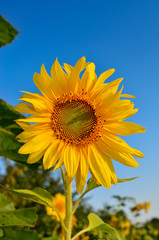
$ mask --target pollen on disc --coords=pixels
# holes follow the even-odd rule
[[[54,108],[54,112],[53,110],[51,125],[57,137],[58,138],[70,143],[75,144],[87,143],[94,139],[95,140],[97,133],[97,124],[98,120],[94,109],[87,101],[79,99],[74,99],[76,100],[68,100],[64,102],[57,102],[56,106]]]

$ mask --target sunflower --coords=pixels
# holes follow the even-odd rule
[[[31,164],[37,162],[43,157],[43,163],[45,170],[54,166],[54,170],[64,165],[66,177],[71,181],[75,175],[76,184],[78,193],[83,191],[88,173],[89,171],[97,183],[102,185],[107,188],[111,188],[111,183],[116,184],[117,179],[112,162],[113,159],[129,167],[138,167],[139,165],[133,157],[144,157],[142,152],[131,147],[117,135],[130,135],[134,133],[140,133],[145,131],[145,128],[130,122],[122,121],[136,113],[139,109],[133,109],[134,105],[131,101],[124,98],[133,98],[133,96],[126,94],[122,94],[122,88],[118,91],[119,84],[124,79],[120,78],[108,83],[103,82],[114,73],[114,69],[108,70],[101,74],[98,79],[95,71],[95,67],[94,63],[86,63],[84,56],[73,67],[67,64],[62,67],[56,59],[51,69],[51,78],[46,71],[43,64],[41,68],[41,74],[35,73],[33,77],[34,83],[41,93],[34,93],[24,92],[20,99],[22,101],[19,105],[15,106],[15,110],[29,114],[34,114],[25,119],[18,119],[17,122],[24,130],[18,137],[20,142],[26,143],[19,149],[19,153],[24,154],[29,154],[27,162]]]
[[[59,193],[58,193],[53,197],[52,198],[52,202],[53,204],[59,212],[60,214],[62,219],[65,220],[66,215],[65,206],[65,196],[63,194]],[[48,215],[52,216],[52,218],[59,222],[60,220],[58,215],[56,211],[55,211],[51,208],[50,207],[46,207],[46,211]]]
[[[140,203],[135,206],[136,207],[131,208],[132,213],[133,212],[140,211],[145,208],[145,204],[144,203]]]
[[[149,210],[151,203],[152,202],[148,201],[145,203],[145,212],[147,213]]]

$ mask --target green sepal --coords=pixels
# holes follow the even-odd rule
[[[88,181],[87,184],[86,188],[84,192],[84,195],[90,191],[101,186],[103,185],[101,185],[96,183],[94,179],[93,178],[92,176]],[[123,179],[117,178],[117,183],[128,182],[136,179],[137,178],[139,177],[133,177],[135,178],[131,178]]]

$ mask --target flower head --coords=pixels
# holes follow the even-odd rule
[[[140,203],[135,206],[136,207],[131,208],[132,213],[133,212],[140,211],[145,208],[145,204],[144,203]]]
[[[145,212],[147,213],[149,210],[151,203],[152,202],[148,201],[145,203]]]
[[[130,100],[120,99],[124,97],[132,98],[133,96],[126,94],[122,94],[122,89],[117,91],[122,78],[116,80],[109,83],[104,83],[107,78],[113,74],[114,69],[111,69],[101,74],[98,79],[95,72],[95,67],[94,63],[86,63],[84,56],[73,67],[65,63],[63,69],[56,59],[51,69],[51,78],[46,71],[43,64],[41,68],[41,74],[35,73],[33,78],[35,84],[42,93],[32,93],[24,92],[25,94],[21,96],[22,103],[16,106],[16,110],[24,113],[33,114],[26,119],[18,119],[17,122],[24,130],[18,137],[20,141],[25,143],[18,151],[22,154],[29,154],[28,163],[33,163],[39,161],[43,155],[43,160],[44,168],[48,169],[54,166],[54,170],[64,165],[66,174],[71,181],[75,175],[77,188],[77,192],[82,192],[85,184],[88,173],[90,171],[95,181],[105,187],[110,188],[112,183],[116,185],[117,179],[112,162],[113,159],[127,166],[134,167],[140,166],[133,157],[144,157],[141,152],[131,147],[117,135],[127,135],[144,132],[146,129],[132,122],[123,121],[137,112],[138,109],[133,109],[134,105]],[[82,77],[81,72],[85,69]],[[35,123],[29,125],[28,123]]]
[[[59,212],[61,216],[62,220],[65,220],[66,215],[65,208],[65,196],[63,194],[59,193],[58,193],[54,196],[56,197],[52,197],[52,202],[53,204]],[[51,208],[50,207],[46,207],[46,211],[48,215],[52,216],[53,219],[59,222],[60,220],[58,215],[56,211],[55,211]]]
[[[53,197],[52,198],[52,202],[55,207],[59,212],[61,216],[62,220],[65,220],[66,216],[66,200],[64,195],[60,193],[58,193]],[[46,207],[46,211],[48,215],[52,216],[53,219],[59,222],[60,220],[60,219],[56,211],[55,211],[51,208],[50,207]],[[72,219],[72,227],[75,226],[77,226],[77,219],[73,214]]]

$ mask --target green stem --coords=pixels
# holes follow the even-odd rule
[[[66,186],[66,182],[64,172],[63,167],[60,167],[61,171],[62,178],[64,186],[65,188]]]
[[[72,214],[74,214],[82,198],[86,193],[84,192],[78,199],[73,207]]]
[[[72,182],[70,183],[66,183],[65,186],[66,202],[66,226],[67,232],[65,234],[65,240],[71,240],[71,235],[72,219]]]
[[[66,227],[62,218],[59,212],[56,208],[53,208],[53,211],[54,209],[59,217],[61,224],[62,227],[65,232],[67,231]]]
[[[56,234],[58,227],[59,229],[60,224],[58,223],[57,223],[52,233],[52,237],[53,236]]]
[[[89,229],[91,228],[87,228],[83,230],[82,230],[75,235],[71,240],[74,240],[79,236],[84,233],[91,230]]]
[[[101,231],[99,231],[98,234],[99,239],[102,239],[103,237],[103,232]]]

